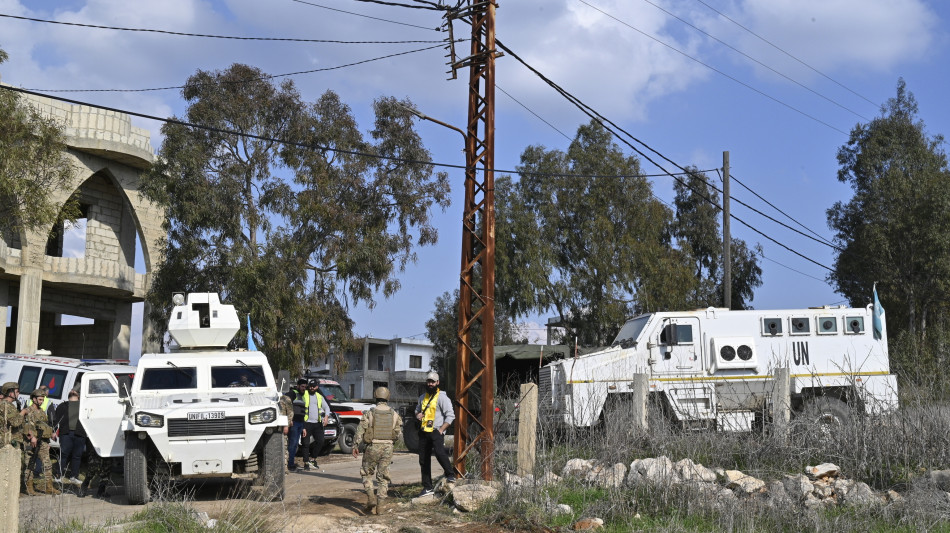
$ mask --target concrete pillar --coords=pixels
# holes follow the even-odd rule
[[[359,398],[364,398],[368,397],[365,393],[366,389],[367,378],[369,370],[369,340],[368,337],[363,340],[363,357],[362,372],[360,375],[360,381],[358,395]]]
[[[6,351],[5,349],[6,343],[8,314],[9,298],[9,282],[7,281],[0,280],[0,352]]]
[[[774,430],[774,434],[779,438],[784,438],[787,436],[790,420],[791,412],[790,387],[790,370],[787,368],[778,368],[774,374],[774,385],[772,403],[772,414]]]
[[[114,359],[125,359],[129,358],[130,344],[132,304],[129,302],[117,302],[115,305],[115,319],[111,323],[109,356]]]
[[[163,343],[161,339],[153,340],[159,330],[157,326],[151,319],[152,307],[147,300],[143,306],[143,320],[141,340],[141,354],[154,353],[163,353]],[[146,274],[146,286],[151,287],[151,274]]]
[[[647,416],[647,406],[649,386],[647,374],[633,374],[632,403],[634,431],[645,431],[648,429]]]
[[[538,405],[538,388],[535,383],[521,384],[520,388],[518,441],[517,462],[517,475],[524,476],[534,473],[536,452]]]
[[[0,533],[17,533],[19,518],[19,501],[21,464],[20,450],[7,444],[0,448],[0,493],[4,494],[4,498],[0,498]]]
[[[37,351],[40,320],[40,315],[42,292],[42,269],[34,267],[25,267],[20,278],[17,320],[17,327],[16,352],[24,354],[33,354]]]

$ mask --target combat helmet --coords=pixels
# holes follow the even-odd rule
[[[377,387],[374,392],[374,398],[378,400],[388,401],[390,397],[390,390],[386,387]]]
[[[0,388],[0,394],[5,396],[12,390],[18,389],[19,387],[18,382],[7,382],[3,384]]]

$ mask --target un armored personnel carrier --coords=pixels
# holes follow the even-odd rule
[[[259,486],[266,499],[282,499],[284,495],[284,458],[282,428],[289,422],[278,410],[279,391],[265,355],[258,351],[229,351],[226,347],[241,326],[233,305],[223,305],[215,293],[176,294],[168,328],[170,336],[177,344],[170,353],[145,354],[140,358],[128,395],[119,395],[120,386],[111,373],[88,372],[82,377],[84,393],[91,383],[107,381],[114,393],[84,394],[81,417],[94,446],[105,457],[124,457],[124,484],[129,504],[141,504],[150,500],[153,479],[182,480],[205,478],[226,478],[250,481]]]

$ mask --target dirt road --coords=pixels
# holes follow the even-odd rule
[[[360,459],[334,452],[329,456],[320,458],[321,470],[299,471],[286,475],[286,499],[282,502],[269,504],[267,511],[283,513],[287,518],[286,532],[311,530],[315,527],[329,527],[334,531],[335,525],[363,515],[360,510],[365,501],[359,471]],[[122,486],[111,486],[109,490],[111,497],[107,500],[94,499],[91,495],[81,499],[73,492],[54,497],[42,495],[20,498],[20,528],[33,524],[39,526],[60,525],[76,519],[88,524],[105,525],[125,520],[145,506],[126,505]],[[190,483],[181,488],[186,498],[192,501],[192,506],[213,516],[226,512],[246,500],[233,498],[234,483],[206,482],[201,484]],[[402,485],[421,482],[417,455],[407,452],[396,452],[391,470],[393,483]],[[121,484],[121,475],[115,473],[112,479]]]

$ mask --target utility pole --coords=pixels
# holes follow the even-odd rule
[[[729,151],[723,151],[723,198],[722,202],[723,208],[723,298],[724,308],[731,309],[731,294],[732,290],[731,277],[731,246],[730,223],[730,170]]]
[[[470,452],[479,444],[481,479],[491,480],[493,476],[494,436],[494,341],[495,227],[493,169],[494,163],[495,65],[495,1],[468,0],[467,4],[451,14],[451,18],[458,18],[471,22],[471,53],[469,57],[453,62],[452,69],[469,67],[468,119],[466,137],[466,169],[461,264],[456,393],[457,409],[455,425],[454,458],[455,469],[464,476]]]

